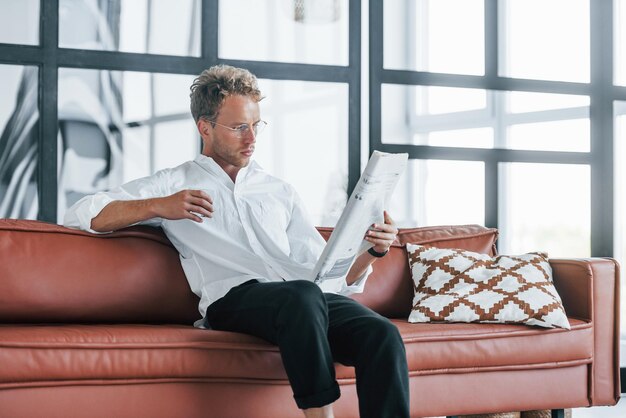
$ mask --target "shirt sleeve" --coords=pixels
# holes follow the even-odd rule
[[[113,232],[99,232],[91,229],[91,220],[101,212],[103,208],[113,201],[122,200],[135,200],[166,196],[168,193],[169,168],[158,172],[151,176],[138,179],[132,181],[109,191],[99,192],[93,195],[83,197],[68,209],[65,214],[63,224],[67,227],[84,230],[96,234]],[[132,224],[134,225],[143,224],[141,225],[161,226],[162,218],[154,218]]]
[[[291,216],[287,231],[292,256],[299,262],[307,262],[314,267],[322,252],[326,244],[325,240],[317,230],[312,222],[303,202],[297,193],[293,189],[293,204]],[[346,278],[347,275],[339,278],[326,280],[319,284],[320,288],[325,292],[346,295],[363,292],[366,281],[368,277],[373,270],[371,264],[366,271],[351,285],[347,285]]]

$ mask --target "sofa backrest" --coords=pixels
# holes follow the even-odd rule
[[[190,290],[179,262],[178,254],[161,230],[142,226],[132,227],[109,234],[97,235],[37,221],[0,219],[0,323],[36,323],[49,322],[72,323],[175,323],[190,324],[199,318],[197,297]],[[374,264],[374,271],[368,281],[365,292],[353,297],[387,317],[408,317],[413,294],[405,245],[408,242],[447,248],[460,248],[494,255],[497,230],[475,225],[402,229],[389,254]],[[319,228],[320,233],[328,240],[332,228]]]
[[[184,323],[190,323],[199,318],[198,299],[190,290],[180,265],[178,254],[161,231],[148,227],[133,227],[110,234],[96,235],[38,221],[12,220],[0,220],[0,322],[39,322]]]

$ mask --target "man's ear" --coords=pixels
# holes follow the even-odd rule
[[[196,124],[198,130],[201,136],[205,136],[209,135],[210,126],[210,122],[207,121],[201,118],[200,120],[199,118]]]

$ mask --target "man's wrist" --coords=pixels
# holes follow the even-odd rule
[[[368,249],[368,253],[374,257],[378,258],[382,258],[383,257],[387,254],[389,250],[388,249],[383,252],[376,251],[373,247],[372,247]]]
[[[145,208],[145,215],[148,219],[151,218],[160,217],[160,208],[159,204],[160,202],[160,198],[150,198],[144,200]]]

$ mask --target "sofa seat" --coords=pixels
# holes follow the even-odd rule
[[[419,375],[453,373],[466,373],[486,371],[514,370],[567,367],[590,363],[593,355],[593,328],[590,322],[569,318],[571,330],[555,329],[548,329],[523,325],[493,324],[414,324],[399,320],[392,320],[399,329],[405,343],[410,373],[412,375]]]
[[[144,382],[227,380],[256,381],[260,380],[283,384],[287,383],[278,348],[263,340],[239,333],[203,330],[181,325],[139,325],[0,325],[0,388],[86,384],[118,384]],[[470,324],[410,324],[403,320],[393,320],[403,336],[411,375],[567,367],[590,363],[592,358],[593,329],[590,323],[570,318],[572,330],[542,329],[522,325]],[[344,382],[354,380],[354,368],[337,365],[337,379]]]

